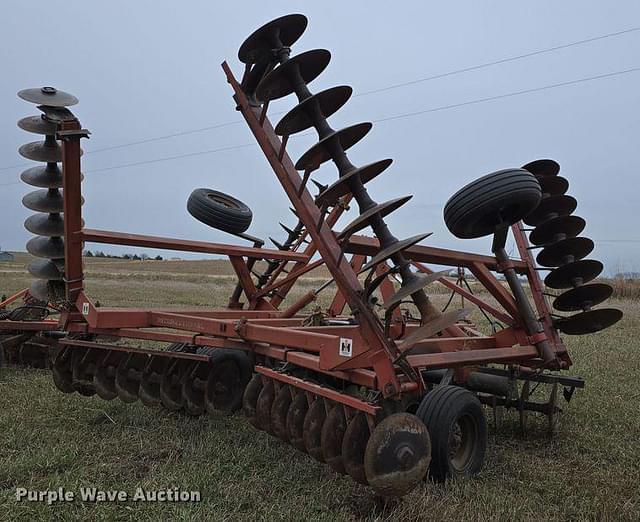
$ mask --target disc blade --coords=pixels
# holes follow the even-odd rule
[[[327,118],[339,110],[348,100],[353,92],[351,86],[337,86],[319,92],[305,99],[287,113],[278,123],[275,128],[276,135],[291,135],[306,130],[314,125],[313,115],[316,109],[316,104],[323,116]]]
[[[30,116],[20,119],[17,123],[18,127],[28,132],[44,135],[55,135],[58,126],[55,123],[47,121],[41,116]]]
[[[431,443],[428,431],[424,423],[414,415],[407,413],[394,413],[387,417],[375,427],[367,444],[364,459],[364,464],[367,481],[377,494],[386,497],[397,497],[405,495],[421,482],[426,476],[431,460]]]
[[[30,295],[40,300],[45,302],[49,300],[48,280],[36,280],[31,283],[29,291]]]
[[[553,306],[556,310],[568,312],[582,310],[595,306],[603,302],[611,296],[613,292],[613,288],[609,285],[601,283],[593,283],[568,290],[556,298],[553,303]]]
[[[63,274],[56,263],[48,259],[38,259],[28,264],[27,269],[30,274],[39,279],[48,280],[60,280],[63,278]]]
[[[359,177],[362,184],[365,184],[370,181],[383,172],[391,165],[393,159],[386,159],[377,161],[355,169],[342,176],[335,182],[322,192],[316,199],[317,206],[330,206],[334,204],[343,196],[351,193],[350,184],[354,178]]]
[[[52,87],[42,87],[40,88],[33,88],[21,90],[16,94],[23,100],[36,104],[40,104],[55,107],[65,107],[72,106],[78,103],[78,99],[74,96],[70,94]]]
[[[46,165],[33,167],[26,170],[21,173],[20,177],[23,182],[36,187],[47,188],[63,188],[63,181],[62,172],[55,163],[49,163]]]
[[[609,327],[616,323],[622,318],[623,314],[620,310],[609,308],[585,311],[566,318],[560,319],[554,322],[555,326],[562,332],[569,335],[580,335],[594,333]]]
[[[578,216],[569,215],[557,217],[544,222],[536,227],[529,235],[529,241],[534,245],[546,245],[568,238],[575,237],[583,231],[586,225],[585,220]]]
[[[62,161],[62,149],[57,143],[53,144],[46,143],[43,141],[37,141],[25,144],[19,147],[18,151],[20,155],[28,159],[41,162],[58,162]]]
[[[555,289],[563,289],[584,284],[596,278],[603,270],[603,266],[601,262],[594,260],[580,260],[557,268],[550,272],[546,277],[544,281],[546,286]]]
[[[239,49],[238,56],[239,60],[244,63],[250,64],[266,60],[271,60],[273,50],[282,46],[289,47],[298,40],[306,28],[308,22],[306,17],[301,14],[292,14],[277,18],[262,26],[245,39]]]
[[[550,176],[548,177],[542,177],[538,179],[540,185],[543,193],[543,197],[549,197],[561,195],[565,194],[569,187],[569,183],[567,179],[561,176]]]
[[[577,207],[577,202],[575,198],[565,195],[543,198],[537,208],[523,219],[524,223],[531,226],[537,226],[555,217],[570,215]]]
[[[396,210],[407,202],[414,196],[409,195],[375,205],[363,213],[345,227],[338,237],[342,239],[349,237],[355,233],[365,228],[370,224],[372,219],[378,214],[381,218]]]
[[[593,241],[587,238],[580,237],[565,239],[545,247],[538,255],[536,260],[539,265],[549,267],[554,267],[562,265],[582,259],[592,252],[594,247]]]
[[[388,247],[382,250],[377,254],[366,264],[362,268],[360,272],[361,273],[392,257],[396,254],[416,244],[433,234],[431,233],[425,233],[408,238],[394,243]]]
[[[266,432],[271,433],[271,409],[275,396],[275,389],[273,381],[269,380],[264,383],[256,404],[256,419],[258,427]]]
[[[449,274],[449,270],[442,270],[444,271],[435,272],[431,274],[416,274],[414,279],[410,284],[406,284],[400,287],[400,289],[384,303],[384,307],[388,309],[406,298],[422,289],[426,286]]]
[[[364,457],[368,441],[370,437],[370,431],[367,419],[366,414],[360,412],[353,417],[348,424],[343,439],[341,451],[344,467],[349,476],[357,482],[367,485],[368,484],[365,472],[364,463]]]
[[[305,417],[303,428],[303,439],[306,451],[315,459],[320,462],[324,462],[324,458],[321,445],[321,436],[322,428],[326,418],[326,410],[323,398],[317,398],[310,406]]]
[[[334,139],[338,139],[342,150],[345,151],[360,141],[371,129],[373,125],[369,122],[364,122],[340,129],[331,133],[315,144],[300,157],[295,166],[296,170],[315,169],[321,165],[322,163],[331,159],[330,145],[334,142]]]
[[[329,63],[331,56],[330,51],[323,49],[315,49],[296,55],[275,68],[270,72],[261,80],[256,89],[256,97],[263,102],[281,98],[294,92],[295,88],[295,83],[301,79],[305,84],[309,84],[322,73]]]
[[[56,189],[43,189],[31,192],[24,196],[22,200],[23,205],[29,209],[38,212],[55,213],[59,213],[63,212],[64,208],[63,196],[61,192]]]
[[[347,424],[343,406],[341,404],[337,404],[332,407],[327,416],[322,428],[321,439],[321,446],[325,462],[336,472],[341,474],[345,473],[341,450],[345,431]]]
[[[287,442],[289,438],[286,426],[286,420],[288,411],[292,401],[292,396],[290,388],[287,386],[282,386],[277,392],[271,408],[271,426],[273,434],[277,437]]]
[[[308,409],[308,401],[305,392],[298,392],[293,399],[287,413],[286,423],[286,427],[289,440],[294,447],[300,451],[306,452],[303,436],[304,419],[305,419]]]
[[[27,230],[35,235],[52,237],[51,236],[64,236],[64,222],[62,217],[58,214],[40,214],[40,213],[31,216],[25,220],[24,225]]]
[[[555,176],[559,173],[560,167],[558,163],[553,160],[547,159],[541,159],[530,162],[522,167],[522,168],[529,171],[537,177],[542,177]]]
[[[414,345],[423,340],[429,338],[446,329],[454,325],[460,320],[466,317],[471,313],[471,309],[461,309],[444,313],[439,317],[419,327],[401,341],[403,342],[398,347],[403,353],[410,350]]]
[[[26,248],[29,253],[37,257],[53,259],[60,259],[64,258],[64,241],[58,237],[35,237],[27,241]]]

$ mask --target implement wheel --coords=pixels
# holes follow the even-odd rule
[[[431,479],[437,482],[443,482],[448,479],[466,478],[477,474],[482,469],[487,443],[487,427],[481,404],[475,395],[466,389],[455,386],[446,385],[438,387],[424,397],[417,411],[417,415],[427,426],[431,438],[432,448],[432,456],[429,472]]]
[[[210,369],[204,392],[204,405],[208,413],[221,412],[232,413],[240,409],[243,404],[243,395],[252,376],[252,366],[246,354],[237,350],[223,349],[209,349],[210,361]]]
[[[244,233],[250,226],[252,219],[252,213],[249,207],[244,203],[229,195],[213,190],[205,188],[198,188],[193,191],[189,197],[187,204],[187,210],[197,220],[213,228],[234,234]]]
[[[541,187],[534,175],[524,169],[507,169],[488,174],[465,186],[452,196],[446,204],[444,210],[444,220],[451,233],[461,239],[477,238],[492,234],[497,230],[511,225],[521,220],[539,205],[542,195]]]

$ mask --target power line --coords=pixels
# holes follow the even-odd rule
[[[565,44],[526,53],[476,65],[450,71],[436,75],[416,79],[354,94],[354,97],[366,96],[399,88],[481,69],[539,55],[553,52],[564,49],[630,33],[640,31],[640,26],[593,37]],[[182,136],[216,129],[242,123],[241,119],[199,128],[172,133],[100,148],[88,151],[84,154],[98,153]],[[0,171],[17,168],[28,165],[27,162],[19,165],[0,167]],[[278,112],[271,115],[282,114],[287,111]]]
[[[640,71],[640,67],[636,67],[629,69],[603,74],[534,88],[517,91],[489,97],[481,98],[464,102],[435,107],[418,111],[414,111],[407,113],[399,114],[372,120],[372,122],[377,123],[390,121],[446,110],[517,96],[551,89],[561,87],[573,85],[595,80],[613,77]],[[86,173],[104,171],[161,162],[200,155],[210,154],[254,146],[254,143],[245,143],[231,146],[188,153],[166,157],[157,158],[131,163],[123,164],[86,171]],[[7,186],[20,184],[20,182],[11,182],[13,183],[0,184],[0,186]],[[296,136],[305,136],[313,133],[304,133]]]

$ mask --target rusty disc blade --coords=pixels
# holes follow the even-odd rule
[[[560,195],[542,199],[537,208],[523,219],[524,223],[531,226],[537,226],[554,217],[565,216],[569,215],[577,208],[577,200],[571,196],[565,195]]]
[[[355,169],[342,176],[335,182],[319,194],[315,201],[318,206],[330,206],[334,204],[343,196],[351,193],[350,184],[354,178],[359,177],[361,183],[365,184],[370,181],[383,172],[391,165],[393,159],[386,159],[377,161]]]
[[[55,123],[47,121],[42,116],[35,115],[37,116],[31,116],[20,119],[17,123],[18,127],[28,132],[44,135],[55,135],[58,126]]]
[[[62,238],[56,237],[35,237],[27,242],[26,248],[29,253],[37,257],[53,259],[60,259],[64,258],[64,243]]]
[[[329,63],[331,56],[330,51],[323,49],[315,49],[297,55],[276,67],[261,80],[256,89],[256,98],[264,102],[281,98],[294,92],[296,83],[301,79],[305,84],[309,84],[322,73]]]
[[[71,348],[67,347],[63,347],[53,358],[52,373],[54,383],[57,389],[64,393],[73,393],[75,390],[73,386],[71,352]]]
[[[605,308],[603,309],[590,310],[576,314],[572,316],[554,321],[555,326],[562,332],[568,335],[580,335],[594,333],[607,328],[618,322],[622,318],[623,314],[619,309]]]
[[[275,396],[275,387],[272,380],[269,380],[264,383],[256,404],[256,417],[258,428],[267,432],[272,433],[271,424],[271,409]]]
[[[347,425],[343,406],[340,404],[336,404],[330,410],[323,425],[321,435],[321,446],[324,459],[327,464],[336,472],[342,474],[346,473],[344,467],[342,456],[342,446],[344,435]]]
[[[550,176],[538,178],[538,181],[541,187],[543,195],[543,198],[548,197],[556,196],[565,194],[569,187],[569,183],[567,179],[561,176]]]
[[[594,283],[581,286],[568,290],[556,298],[553,303],[553,307],[557,310],[562,311],[569,312],[581,310],[595,306],[607,300],[613,294],[613,288],[609,285],[601,283]]]
[[[308,409],[308,401],[305,392],[298,392],[293,398],[287,414],[286,423],[286,427],[289,440],[294,447],[300,451],[306,452],[303,435],[304,422]]]
[[[41,189],[29,193],[23,197],[22,202],[24,206],[31,210],[38,212],[55,213],[59,213],[63,212],[64,208],[63,196],[61,192],[56,189]]]
[[[151,356],[149,361],[142,374],[138,392],[138,396],[141,402],[146,406],[152,408],[160,407],[162,403],[160,397],[160,388],[161,376],[169,362],[168,358],[162,357],[155,357]]]
[[[97,362],[93,378],[93,384],[98,396],[104,400],[112,400],[118,397],[117,391],[115,385],[115,375],[116,367],[121,357],[122,352],[110,351]]]
[[[378,215],[382,218],[396,210],[407,202],[414,196],[408,195],[378,204],[362,213],[354,220],[346,226],[340,234],[339,239],[347,238],[370,225],[371,221]]]
[[[277,392],[271,408],[271,426],[273,434],[288,443],[289,439],[286,424],[287,414],[291,405],[292,400],[291,389],[287,386],[282,386]]]
[[[52,87],[46,87],[25,89],[18,92],[17,95],[22,99],[29,102],[54,107],[65,107],[72,106],[78,103],[78,99],[74,96],[70,94]]]
[[[367,443],[364,460],[365,471],[368,482],[379,495],[386,497],[397,497],[405,495],[423,480],[427,473],[431,459],[431,443],[428,431],[424,423],[414,415],[407,413],[395,413],[390,415],[377,425]]]
[[[541,159],[530,162],[522,167],[522,168],[529,171],[537,177],[544,177],[555,176],[559,173],[560,167],[558,163],[553,160],[547,159]]]
[[[324,457],[322,452],[321,439],[322,428],[326,418],[326,410],[323,398],[317,398],[310,406],[305,417],[303,427],[303,440],[307,453],[320,462],[324,462]]]
[[[547,246],[540,252],[536,258],[537,263],[542,266],[550,267],[554,267],[580,260],[593,251],[594,245],[593,240],[583,237],[576,237],[572,238],[568,238]]]
[[[62,148],[54,141],[53,145],[43,141],[37,141],[25,144],[19,147],[18,151],[21,156],[34,161],[45,162],[58,162],[62,161]]]
[[[346,127],[330,133],[315,144],[302,155],[295,165],[296,170],[315,169],[325,162],[332,158],[330,148],[337,138],[343,151],[345,151],[357,143],[371,130],[372,126],[371,122],[365,122]]]
[[[545,245],[568,238],[575,237],[583,231],[586,225],[585,220],[578,216],[569,215],[557,217],[544,222],[536,227],[529,235],[530,242],[534,245]]]
[[[411,283],[402,285],[399,290],[386,301],[385,301],[384,305],[387,309],[407,298],[411,295],[421,290],[426,286],[449,274],[449,270],[445,270],[429,274],[415,274],[415,277]]]
[[[243,377],[243,373],[237,361],[232,357],[223,356],[212,364],[207,366],[208,370],[208,374],[202,378],[207,381],[204,390],[204,402],[206,410],[210,413],[216,412],[224,412],[230,414],[237,410],[242,403],[246,389],[246,377]],[[207,347],[204,351],[197,351],[211,356],[216,349]]]
[[[324,117],[327,118],[339,110],[348,100],[352,94],[352,88],[349,86],[337,86],[319,92],[305,99],[287,113],[278,123],[275,128],[276,135],[291,135],[306,130],[314,125],[314,121],[313,116],[316,104]]]
[[[550,288],[557,289],[564,289],[582,285],[596,278],[603,270],[603,266],[601,262],[594,260],[581,260],[556,268],[545,277],[544,284]]]
[[[390,258],[396,254],[416,244],[433,234],[431,233],[425,233],[402,240],[396,242],[381,251],[377,254],[366,264],[362,268],[360,272],[363,272]]]
[[[35,214],[26,219],[24,223],[25,228],[30,232],[36,235],[45,236],[64,236],[64,221],[60,214]]]
[[[29,290],[29,294],[37,299],[45,302],[49,300],[49,286],[47,280],[36,280],[31,283]]]
[[[239,48],[238,57],[241,62],[249,64],[272,59],[273,50],[277,49],[282,46],[289,47],[298,40],[305,30],[308,22],[306,17],[301,14],[290,14],[272,20],[255,31],[248,37],[245,40]]]
[[[131,354],[122,358],[116,369],[115,378],[115,386],[119,399],[126,403],[130,403],[135,402],[138,398],[138,393],[140,381],[129,371],[139,372],[143,371],[148,361],[148,356],[141,354]]]
[[[258,398],[262,389],[263,384],[261,376],[255,373],[245,389],[243,396],[243,410],[245,415],[253,426],[257,428],[257,418],[256,407]],[[210,413],[212,413],[216,410],[207,408]]]
[[[49,163],[46,165],[33,167],[26,170],[21,173],[20,177],[23,182],[36,187],[45,188],[63,188],[63,182],[62,173],[56,163]]]
[[[365,472],[364,461],[365,452],[370,435],[370,431],[367,419],[366,414],[359,412],[352,418],[348,424],[343,438],[341,451],[344,467],[349,476],[357,482],[367,485],[368,484]]]
[[[30,263],[27,267],[29,273],[38,279],[49,280],[61,280],[63,277],[63,273],[55,263],[49,259],[39,259]]]

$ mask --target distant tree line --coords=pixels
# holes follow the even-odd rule
[[[114,259],[119,259],[140,261],[153,260],[159,261],[163,260],[163,257],[159,255],[152,257],[145,253],[140,254],[142,255],[132,254],[124,254],[120,256],[118,255],[106,254],[103,252],[97,250],[93,252],[89,250],[85,250],[83,253],[83,257],[107,258]]]

